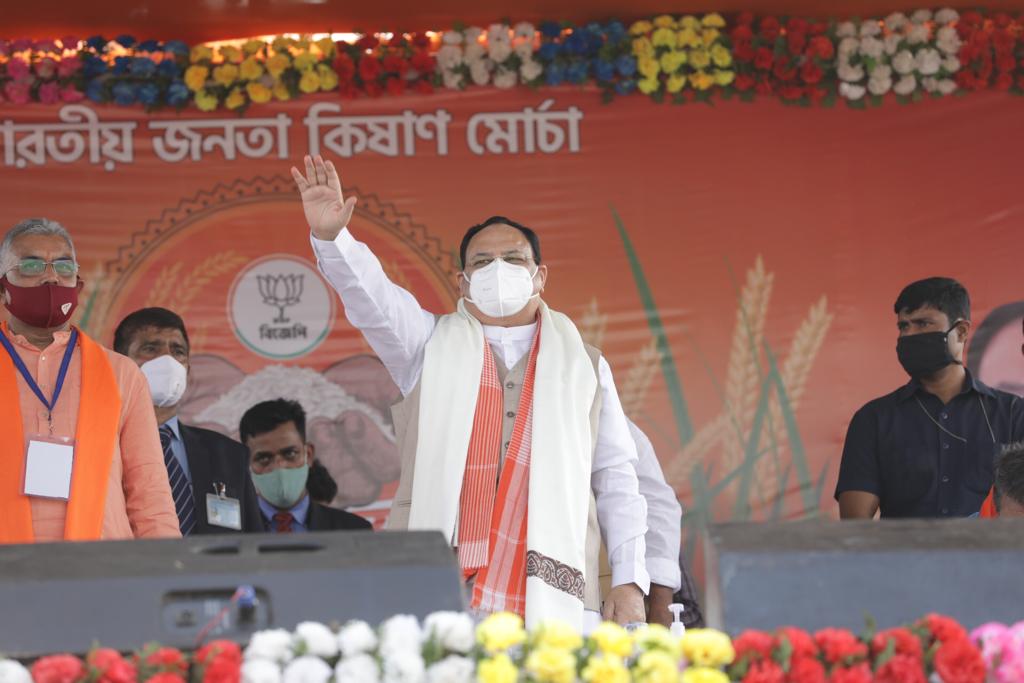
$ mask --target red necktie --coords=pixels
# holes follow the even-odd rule
[[[274,514],[273,518],[276,532],[281,533],[291,533],[293,530],[292,525],[294,518],[290,512],[282,511]]]

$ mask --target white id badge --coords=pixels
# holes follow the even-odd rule
[[[238,499],[212,494],[206,494],[207,508],[207,519],[209,524],[235,530],[241,530],[241,518],[240,503]]]
[[[29,496],[65,500],[69,499],[74,456],[74,443],[69,439],[64,441],[41,437],[32,437],[29,442],[26,457],[24,493]]]

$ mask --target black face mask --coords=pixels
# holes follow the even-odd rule
[[[931,332],[905,336],[898,338],[897,349],[898,360],[904,369],[912,378],[919,379],[933,374],[954,363],[960,363],[952,355],[949,349],[948,334],[955,329],[959,321],[948,330],[944,332]]]

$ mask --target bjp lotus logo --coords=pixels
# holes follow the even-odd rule
[[[278,309],[278,316],[273,319],[274,323],[281,324],[290,322],[289,318],[285,316],[285,309],[300,303],[303,290],[304,274],[278,274],[274,275],[256,275],[258,290],[264,304]]]

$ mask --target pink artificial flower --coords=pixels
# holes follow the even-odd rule
[[[9,77],[16,81],[24,80],[30,77],[30,68],[28,63],[21,58],[13,57],[7,63],[7,73]]]
[[[0,56],[6,56],[10,53],[11,49],[11,45],[9,41],[4,39],[0,39]]]
[[[58,63],[57,70],[58,75],[63,78],[68,78],[75,74],[82,66],[81,60],[76,56],[70,56],[63,59]]]
[[[994,674],[994,680],[998,683],[1018,683],[1024,679],[1024,656],[1017,654],[1012,654],[1008,651],[1004,653],[1002,661],[994,670],[990,669]]]
[[[81,101],[85,98],[85,94],[74,87],[69,85],[62,90],[60,94],[61,100],[66,103],[73,103]]]
[[[43,84],[39,88],[38,93],[39,101],[44,104],[54,104],[60,102],[60,85],[56,82],[51,81]]]
[[[30,100],[30,87],[27,83],[11,81],[4,86],[4,91],[9,101],[15,104],[27,104]]]
[[[21,38],[23,39],[18,39],[12,42],[11,47],[11,51],[14,53],[26,51],[31,49],[33,45],[33,41],[26,38]]]
[[[994,661],[1002,652],[1005,644],[1008,639],[1009,629],[1006,625],[996,622],[989,622],[974,629],[970,634],[970,638],[980,649],[987,666],[991,669]]]
[[[53,59],[48,57],[38,61],[35,65],[35,72],[41,79],[46,80],[52,78],[57,71],[57,62]]]
[[[63,37],[60,41],[62,46],[64,50],[77,50],[80,42],[79,38],[75,36],[70,35]]]
[[[54,52],[58,51],[56,45],[53,40],[39,40],[41,41],[36,41],[33,47],[35,51],[45,53]]]

